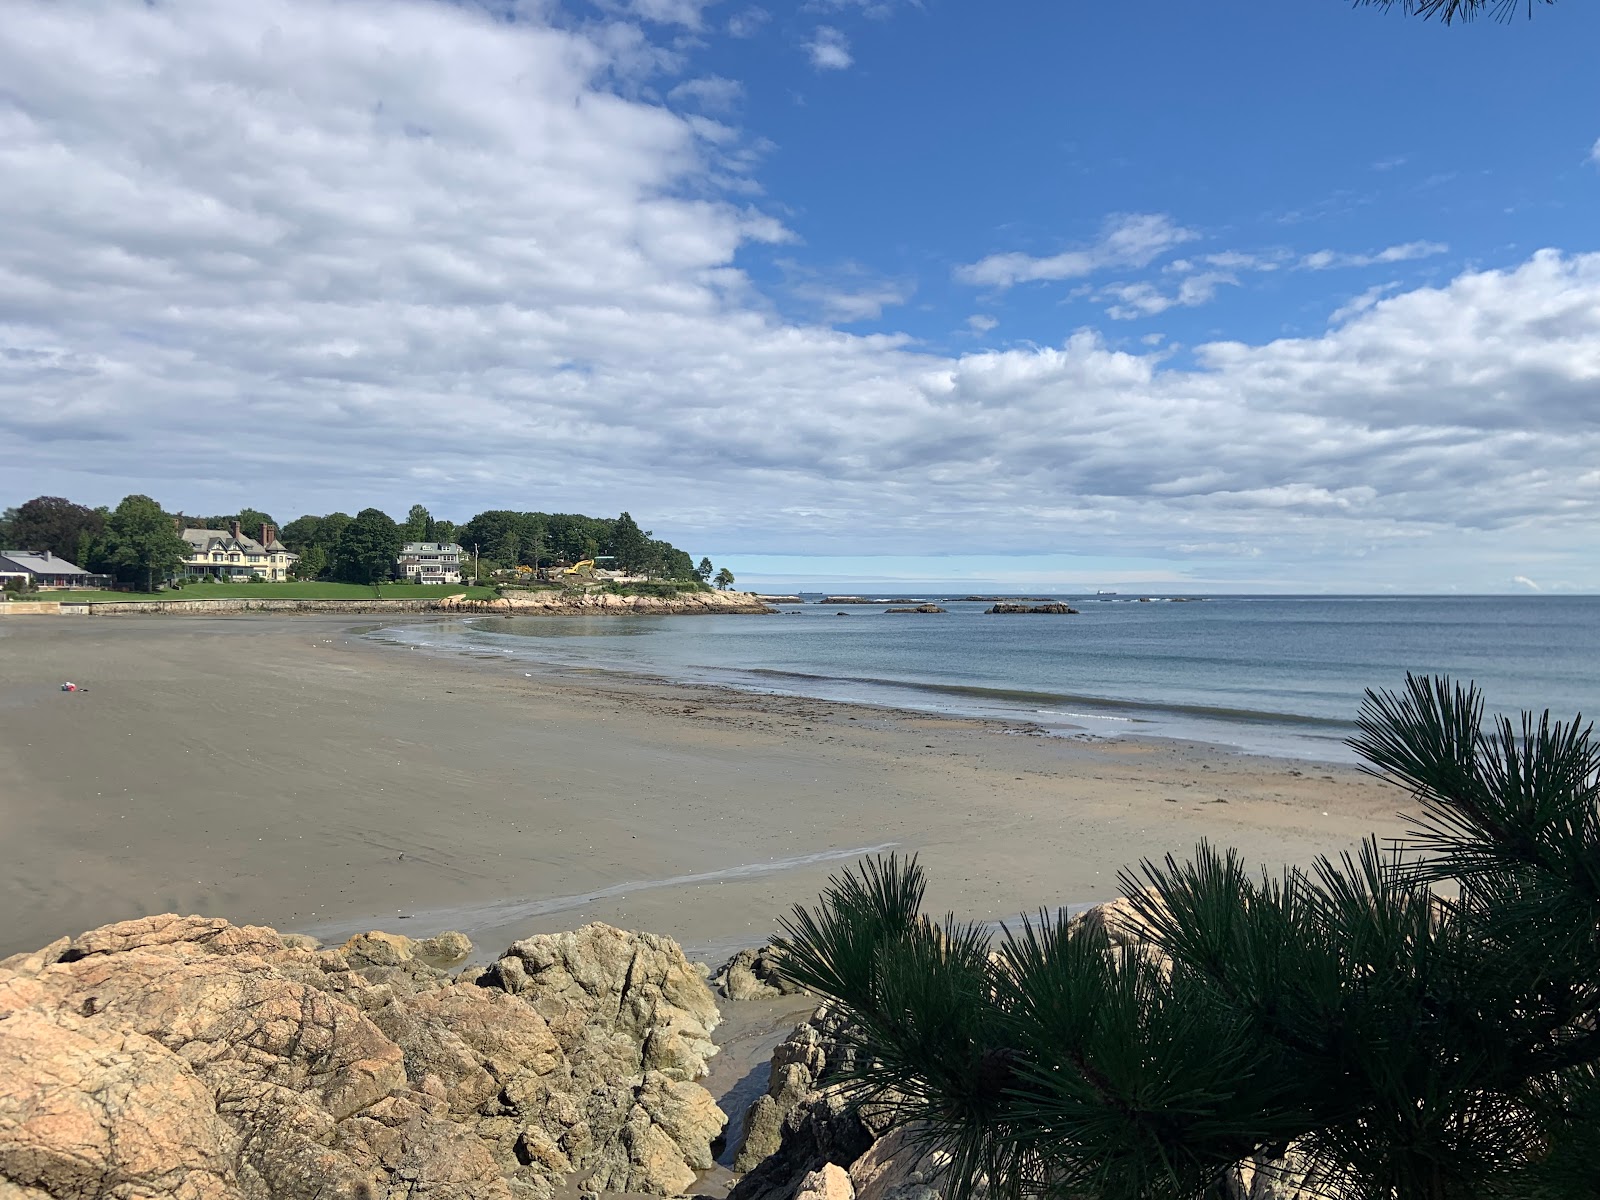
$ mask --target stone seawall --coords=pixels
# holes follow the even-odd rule
[[[257,598],[107,602],[52,601],[0,603],[0,615],[122,616],[144,614],[227,614],[253,612],[283,613],[306,612],[356,614],[389,614],[414,612],[489,613],[532,615],[630,615],[749,614],[769,613],[774,611],[749,593],[696,593],[670,598],[585,594],[535,593],[498,599],[470,599],[458,596],[410,600],[356,600]]]

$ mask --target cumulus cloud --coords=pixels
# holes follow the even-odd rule
[[[1106,310],[1113,319],[1126,320],[1159,314],[1173,307],[1193,307],[1208,303],[1214,298],[1219,287],[1227,285],[1237,285],[1238,281],[1232,274],[1225,272],[1207,272],[1187,275],[1175,291],[1168,293],[1147,282],[1125,283],[1107,286],[1096,293],[1098,299],[1115,301]]]
[[[1039,258],[1019,252],[994,254],[957,269],[956,278],[963,283],[1004,289],[1023,282],[1079,278],[1110,267],[1143,267],[1164,253],[1198,236],[1163,214],[1118,214],[1107,219],[1097,240],[1090,245]]]
[[[1305,255],[1299,264],[1306,269],[1319,270],[1334,268],[1361,267],[1414,260],[1446,253],[1450,247],[1442,243],[1423,241],[1414,241],[1387,247],[1371,254],[1354,254],[1323,250]]]
[[[100,504],[140,490],[192,511],[255,503],[282,516],[375,503],[397,512],[419,499],[454,517],[501,505],[637,514],[681,544],[785,551],[1026,552],[1067,543],[1082,551],[1166,553],[1173,545],[1258,547],[1269,565],[1313,546],[1327,559],[1445,543],[1517,553],[1491,579],[1593,544],[1600,517],[1600,255],[1543,251],[1505,269],[1464,272],[1444,285],[1373,297],[1318,336],[1129,351],[1086,329],[1053,344],[946,356],[903,336],[863,336],[783,317],[738,264],[755,243],[791,235],[728,176],[726,127],[618,92],[617,73],[639,60],[636,42],[420,0],[260,0],[250,5],[11,2],[0,65],[0,440],[13,451],[9,504],[44,491]],[[974,281],[997,286],[1149,262],[1191,236],[1166,217],[1122,217],[1085,249],[985,268]],[[892,303],[870,279],[839,286],[864,308]]]
[[[805,46],[812,65],[819,70],[841,70],[849,68],[853,63],[848,39],[842,31],[830,26],[818,26]]]
[[[975,334],[982,335],[992,331],[999,323],[997,319],[987,314],[973,314],[967,318],[967,325],[970,331]]]

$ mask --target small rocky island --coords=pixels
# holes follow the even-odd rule
[[[998,603],[986,610],[986,614],[1050,614],[1077,615],[1079,611],[1064,603],[1050,602],[1041,604],[1007,603]]]
[[[948,611],[932,603],[928,603],[910,607],[891,607],[885,610],[886,613],[919,613],[942,614]]]

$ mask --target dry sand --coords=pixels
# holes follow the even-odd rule
[[[996,724],[608,677],[527,678],[507,664],[438,657],[363,640],[352,616],[15,618],[0,624],[0,957],[109,921],[160,911],[197,912],[333,937],[376,926],[419,936],[460,927],[490,954],[517,937],[597,920],[670,934],[707,959],[764,939],[792,903],[812,901],[830,873],[869,846],[919,853],[931,876],[930,905],[979,921],[1113,896],[1119,868],[1213,839],[1273,865],[1348,849],[1368,832],[1393,833],[1406,796],[1344,767],[1250,757],[1203,745],[1020,736]],[[60,692],[70,678],[88,691]]]

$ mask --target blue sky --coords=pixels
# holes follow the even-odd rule
[[[419,503],[458,519],[489,506],[632,514],[755,586],[1286,591],[1596,590],[1600,579],[1600,95],[1592,65],[1600,12],[1568,0],[1511,21],[1450,26],[1338,3],[1099,6],[828,0],[786,6],[688,1],[264,0],[246,7],[201,0],[15,0],[0,53],[0,435],[14,450],[4,504],[46,492],[104,504],[137,490],[189,512],[257,506],[279,515]]]

